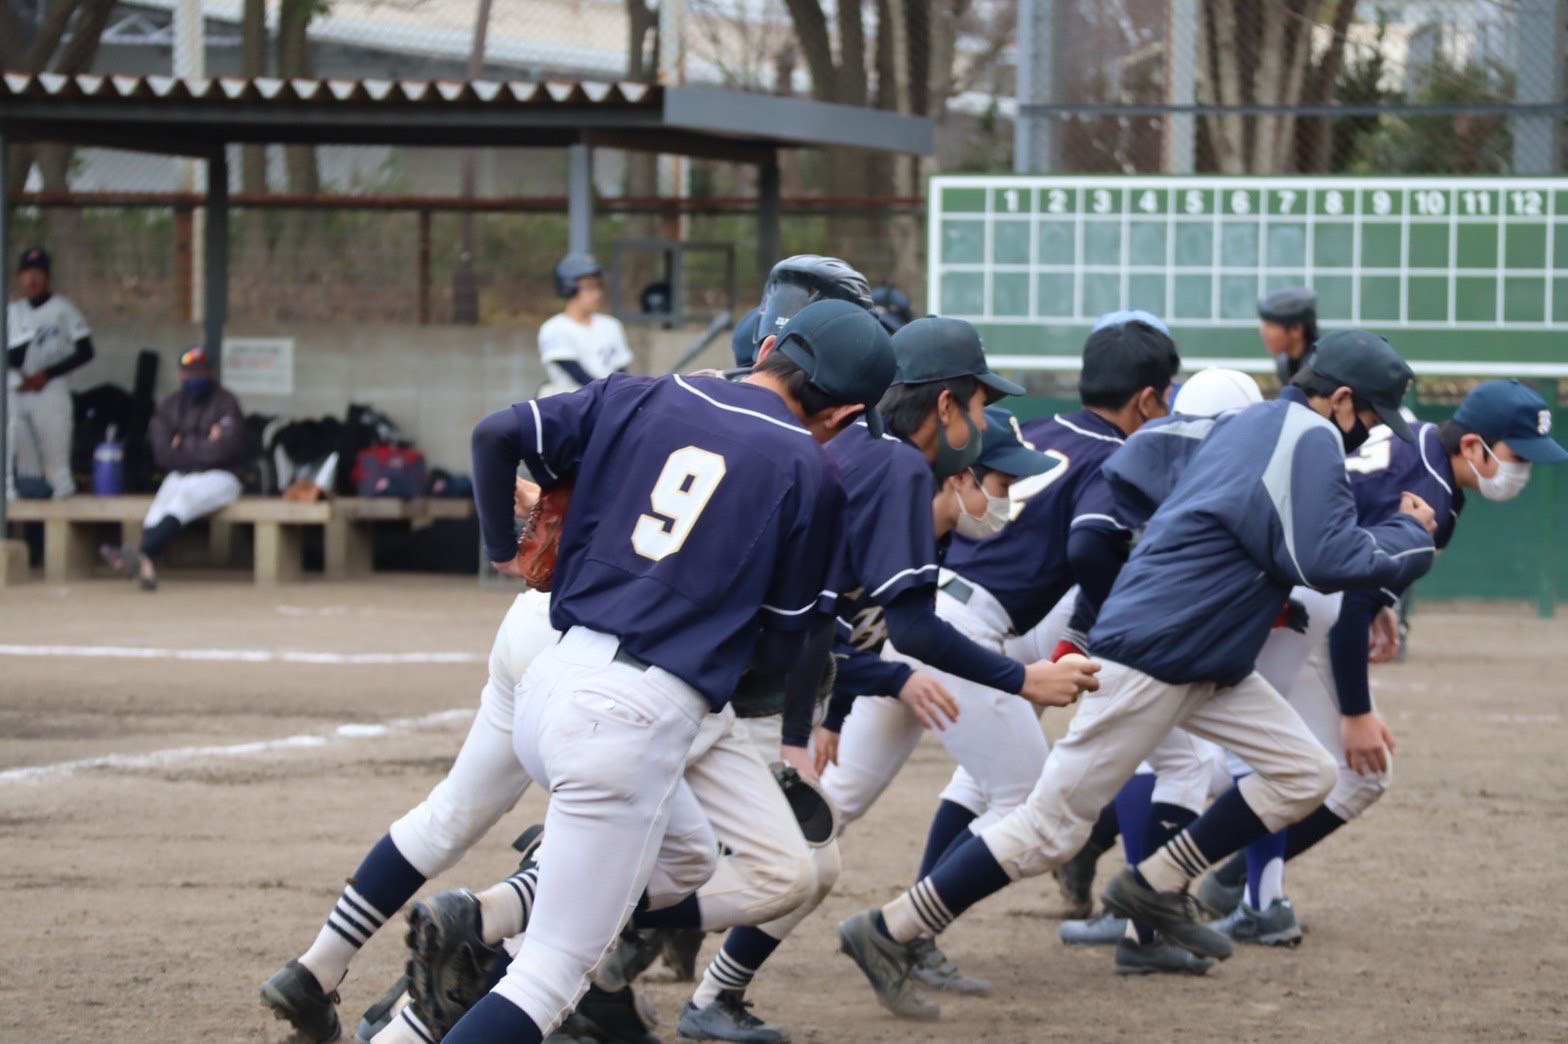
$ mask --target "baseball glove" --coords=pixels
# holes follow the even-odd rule
[[[545,592],[551,591],[560,541],[572,493],[571,484],[561,483],[543,492],[531,509],[518,544],[518,558],[523,571],[522,578],[529,588]]]
[[[819,786],[801,777],[793,767],[778,763],[773,766],[774,777],[783,791],[800,827],[803,837],[811,847],[823,847],[833,840],[839,829],[839,813],[831,800]]]

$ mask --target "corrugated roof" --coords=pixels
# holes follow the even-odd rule
[[[74,75],[5,73],[0,95],[20,98],[99,99],[119,98],[142,101],[208,102],[213,104],[266,102],[348,106],[398,104],[472,106],[561,106],[606,105],[658,108],[661,87],[633,82],[592,82],[450,81],[233,78],[184,79],[165,76]]]

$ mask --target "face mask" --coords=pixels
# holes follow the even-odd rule
[[[1483,441],[1483,449],[1498,465],[1498,472],[1491,478],[1483,477],[1474,464],[1468,461],[1478,480],[1480,493],[1485,498],[1492,501],[1504,501],[1511,500],[1522,492],[1529,480],[1531,473],[1531,465],[1527,462],[1516,462],[1504,461],[1497,457]]]
[[[973,465],[980,455],[982,448],[982,437],[972,418],[965,412],[964,419],[968,429],[968,439],[962,448],[955,448],[947,439],[945,426],[938,417],[936,454],[932,466],[936,477],[941,480],[960,473]]]
[[[984,515],[977,516],[969,514],[965,508],[962,496],[955,489],[954,494],[960,508],[955,530],[961,535],[973,539],[981,539],[996,535],[1006,523],[1007,519],[1006,498],[993,498],[987,493],[988,507]],[[996,499],[1001,499],[1004,507],[999,519],[993,515]]]
[[[1348,431],[1341,431],[1344,450],[1347,456],[1353,453],[1363,445],[1369,436],[1369,429],[1359,416],[1355,416],[1352,428]]]
[[[1011,520],[1012,503],[1009,496],[994,496],[987,491],[988,508],[985,516],[989,525],[993,527],[993,532],[999,532]]]
[[[180,381],[184,395],[193,399],[203,399],[212,389],[214,382],[212,377],[193,376],[184,378]]]

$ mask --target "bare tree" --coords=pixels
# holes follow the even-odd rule
[[[0,0],[0,64],[6,69],[34,73],[49,71],[73,76],[90,70],[115,0],[54,0],[35,27],[27,25],[16,0]],[[18,191],[24,186],[30,169],[37,164],[45,189],[65,190],[73,149],[57,143],[15,148],[4,180],[7,193]]]
[[[242,75],[248,79],[263,77],[267,74],[267,57],[266,0],[244,0],[242,16]],[[264,193],[268,190],[266,150],[264,145],[245,145],[241,151],[242,188],[246,193]]]
[[[315,16],[326,9],[320,0],[281,0],[276,46],[278,75],[284,78],[309,78],[312,74],[308,38],[308,26]],[[312,195],[320,191],[320,176],[314,149],[309,146],[290,146],[285,149],[288,191],[295,194]]]

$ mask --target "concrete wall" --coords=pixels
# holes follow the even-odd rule
[[[342,416],[349,402],[370,404],[390,416],[424,452],[432,465],[467,474],[469,467],[468,437],[475,423],[491,411],[532,396],[545,378],[532,329],[458,326],[233,324],[227,333],[234,337],[291,337],[295,340],[293,396],[240,395],[245,411],[299,417]],[[98,358],[69,378],[76,391],[108,381],[129,388],[133,381],[137,351],[150,347],[162,355],[157,390],[160,399],[177,388],[176,359],[184,347],[200,342],[200,329],[191,323],[98,323],[90,316]],[[627,329],[640,372],[665,373],[701,331],[664,331],[638,326]],[[731,364],[726,332],[688,369]]]

